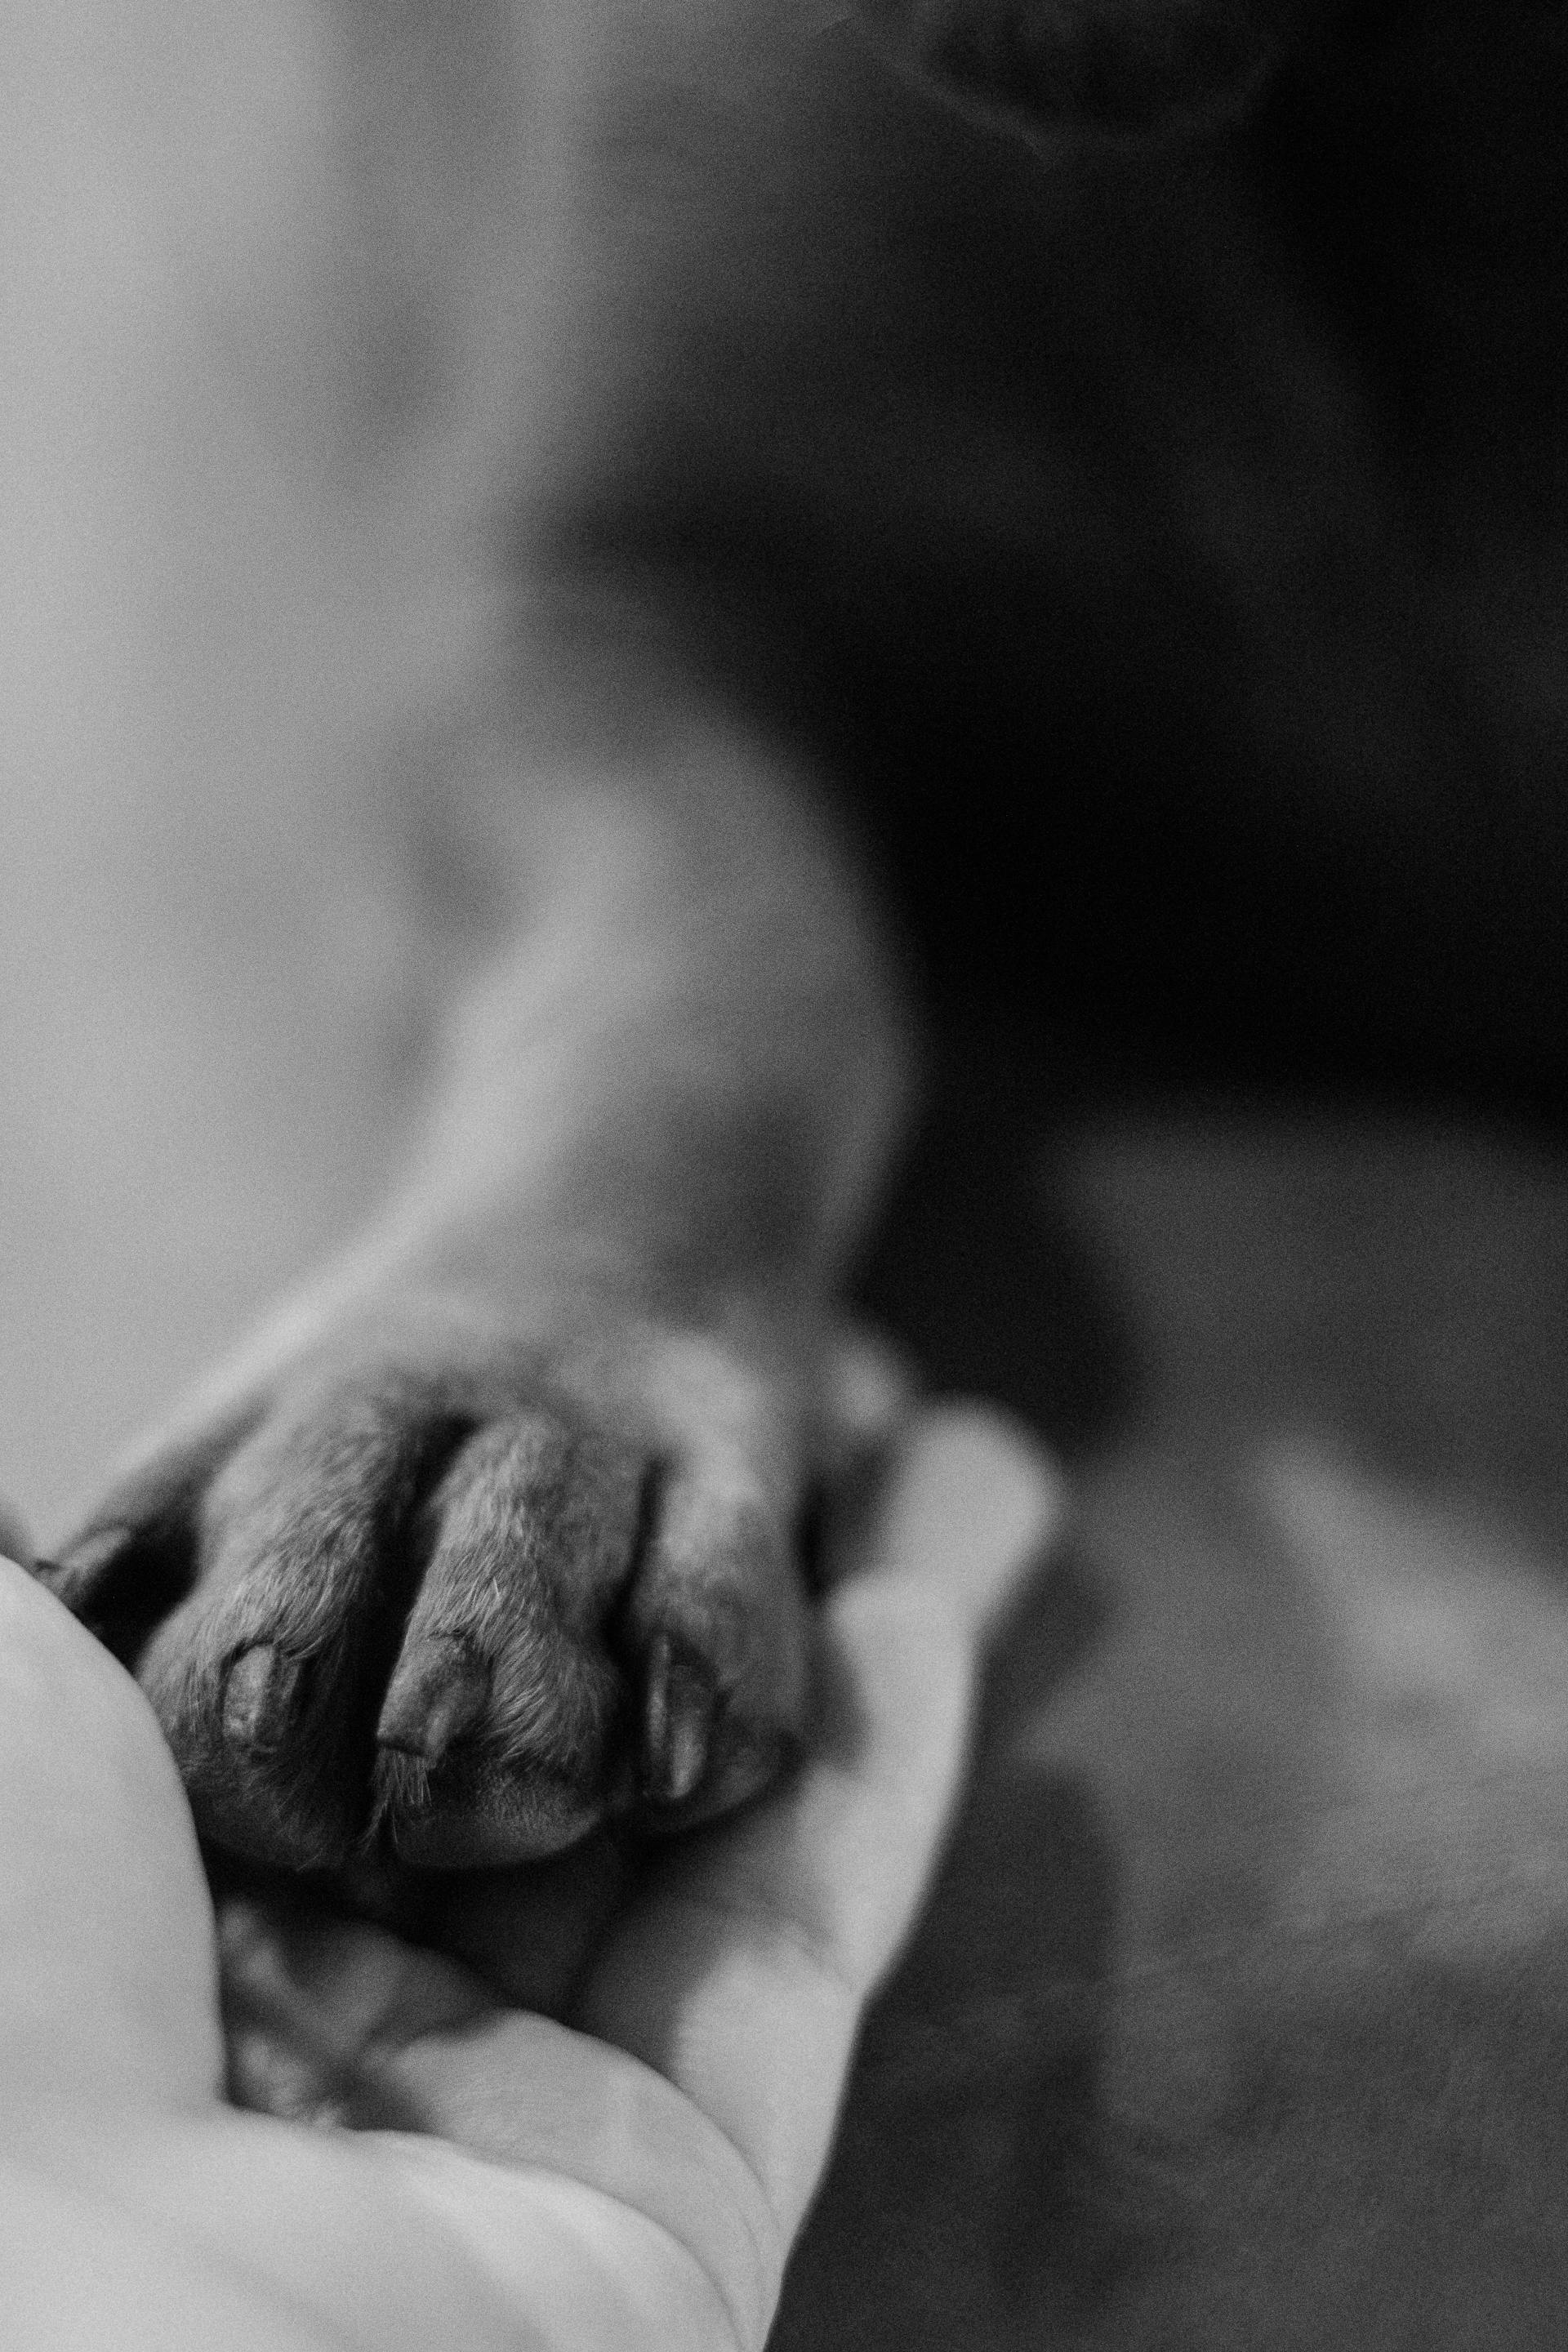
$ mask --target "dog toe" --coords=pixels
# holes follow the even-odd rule
[[[746,1465],[721,1454],[696,1454],[669,1474],[624,1617],[623,1653],[639,1700],[636,1768],[641,1814],[656,1831],[682,1827],[742,1801],[775,1777],[800,1731],[806,1697],[808,1623],[804,1587],[792,1531]]]
[[[365,1864],[447,1869],[542,1862],[609,1821],[628,1817],[655,1832],[679,1828],[744,1800],[780,1769],[805,1708],[806,1607],[793,1537],[772,1490],[752,1471],[733,1401],[765,1421],[768,1392],[704,1357],[704,1382],[670,1382],[682,1417],[663,1412],[658,1388],[552,1382],[537,1352],[401,1359],[356,1345],[283,1382],[263,1403],[118,1488],[58,1565],[39,1570],[135,1671],[163,1724],[205,1839],[252,1864],[348,1876]]]
[[[136,1665],[182,1769],[199,1829],[210,1839],[250,1859],[300,1868],[341,1865],[364,1832],[369,1758],[419,1499],[463,1433],[438,1390],[401,1380],[311,1387],[270,1415],[212,1478],[196,1511],[198,1571],[189,1592],[145,1641]]]
[[[644,1466],[635,1451],[539,1409],[479,1431],[456,1456],[426,1507],[427,1558],[404,1631],[377,1727],[374,1814],[378,1830],[402,1859],[450,1864],[531,1859],[558,1851],[588,1830],[614,1801],[622,1681],[608,1646],[608,1629],[636,1561]]]

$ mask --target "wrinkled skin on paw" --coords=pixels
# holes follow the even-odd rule
[[[168,1734],[204,1837],[231,1853],[270,1867],[344,1874],[351,1885],[388,1866],[500,1866],[560,1853],[607,1821],[674,1830],[741,1802],[774,1778],[801,1735],[808,1697],[808,1625],[797,1520],[811,1446],[800,1381],[786,1366],[706,1334],[634,1324],[548,1346],[499,1336],[466,1311],[410,1307],[365,1316],[149,1456],[114,1488],[57,1560],[37,1571],[137,1674]]]

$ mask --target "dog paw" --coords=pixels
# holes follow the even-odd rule
[[[629,1816],[653,1830],[680,1827],[740,1802],[774,1777],[801,1733],[808,1694],[808,1617],[799,1550],[806,1387],[705,1334],[635,1328],[562,1348],[519,1346],[459,1319],[403,1315],[332,1339],[236,1406],[158,1450],[109,1496],[60,1558],[37,1571],[138,1675],[174,1748],[203,1836],[227,1851],[266,1864],[338,1871],[376,1861],[443,1867],[510,1863],[563,1852],[603,1821]]]

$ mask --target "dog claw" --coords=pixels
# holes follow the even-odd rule
[[[377,1726],[376,1738],[380,1747],[418,1758],[430,1767],[439,1763],[452,1746],[475,1727],[486,1712],[490,1694],[490,1670],[466,1642],[448,1636],[435,1636],[420,1643],[412,1654],[401,1661],[389,1686]]]
[[[647,1659],[643,1717],[642,1777],[644,1794],[655,1803],[676,1804],[689,1797],[701,1780],[709,1760],[716,1699],[714,1681],[702,1664],[664,1633],[652,1641]]]
[[[303,1677],[302,1662],[288,1657],[273,1644],[261,1642],[240,1652],[231,1663],[224,1684],[223,1719],[225,1735],[230,1743],[253,1748],[266,1748],[279,1746],[290,1729]]]

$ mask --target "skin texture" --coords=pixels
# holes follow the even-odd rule
[[[862,2006],[903,1940],[939,1847],[963,1772],[983,1640],[1054,1519],[1055,1487],[1034,1448],[992,1416],[956,1407],[927,1414],[859,1524],[829,1533],[821,1633],[831,1688],[813,1762],[789,1789],[649,1869],[594,1948],[563,2026],[513,2007],[496,1989],[510,1941],[489,1948],[491,1976],[366,1927],[232,1906],[221,1924],[233,1988],[248,1990],[247,2032],[292,2074],[300,2124],[236,2113],[225,2101],[214,1922],[187,1810],[153,1717],[128,1676],[16,1568],[0,1569],[5,1686],[0,1846],[5,1987],[0,2163],[10,2217],[2,2267],[10,2323],[40,2348],[104,2339],[124,2347],[411,2346],[441,2340],[552,2347],[688,2345],[760,2352],[791,2245],[823,2166]]]

